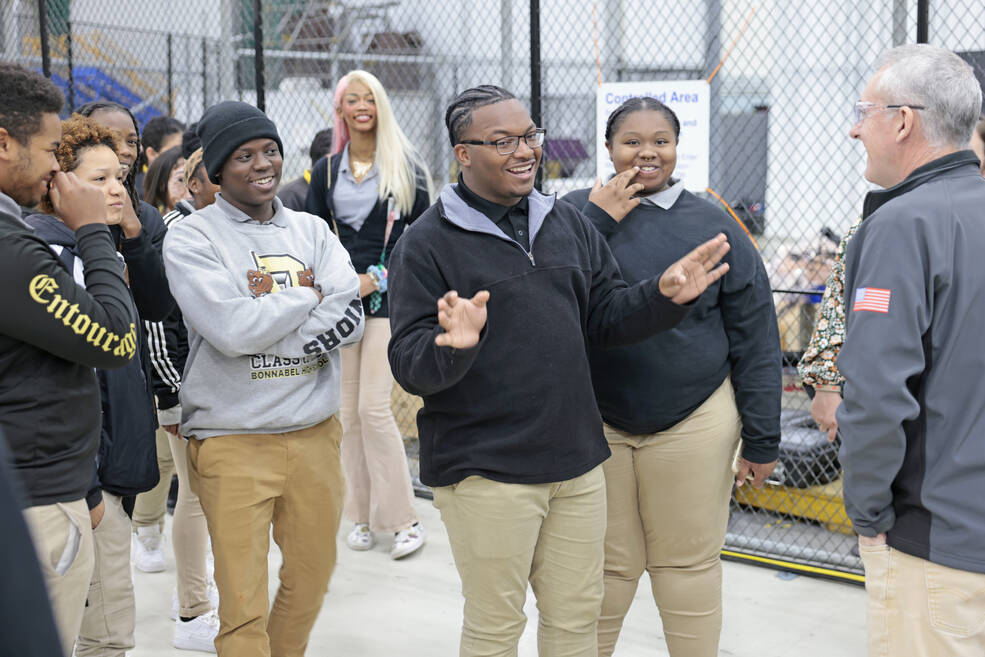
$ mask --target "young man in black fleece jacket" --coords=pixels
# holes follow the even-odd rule
[[[91,518],[84,497],[92,479],[100,433],[100,394],[94,370],[124,366],[136,354],[136,315],[107,226],[103,192],[59,170],[53,153],[62,136],[58,115],[63,101],[57,87],[39,75],[17,65],[0,65],[0,196],[0,276],[5,282],[3,297],[5,312],[0,315],[0,427],[8,444],[26,496],[25,517],[30,525],[65,652],[70,654],[80,626],[93,566],[92,524],[97,523],[103,506],[94,508]],[[19,206],[36,206],[49,183],[52,202],[74,232],[86,270],[86,288],[80,287],[44,242],[21,221]]]
[[[715,265],[729,248],[722,234],[670,266],[662,276],[629,287],[622,279],[603,239],[576,208],[532,190],[544,138],[516,97],[499,87],[485,86],[465,91],[448,107],[446,122],[462,175],[457,186],[446,186],[438,201],[406,231],[392,255],[390,361],[396,380],[407,390],[425,398],[419,421],[422,481],[434,487],[434,501],[444,520],[466,597],[461,655],[514,654],[526,620],[522,610],[528,580],[534,589],[540,613],[539,644],[542,655],[593,656],[601,601],[605,500],[601,462],[609,455],[590,378],[586,346],[629,344],[676,325],[688,312],[681,304],[691,301],[728,269]]]

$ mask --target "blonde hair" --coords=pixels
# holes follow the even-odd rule
[[[203,161],[203,149],[200,147],[191,154],[189,156],[185,163],[184,177],[183,178],[186,188],[189,187],[191,179],[195,176],[196,171]]]
[[[352,82],[357,81],[365,85],[373,95],[376,109],[376,146],[375,163],[379,177],[379,198],[384,199],[393,196],[402,215],[412,211],[419,176],[423,176],[429,199],[432,193],[432,179],[425,163],[399,126],[393,113],[389,99],[380,81],[372,74],[363,70],[355,70],[348,73],[339,81],[334,94],[335,120],[332,154],[340,153],[350,140],[349,130],[340,114],[341,102],[347,88]]]

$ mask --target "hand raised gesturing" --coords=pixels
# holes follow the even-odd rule
[[[438,322],[445,332],[436,336],[435,341],[436,346],[444,346],[460,349],[466,349],[474,346],[478,343],[481,331],[485,325],[487,317],[486,305],[490,296],[488,291],[482,290],[470,299],[461,299],[456,291],[450,291],[437,301],[438,317]]]
[[[706,288],[724,275],[729,269],[728,263],[717,264],[730,248],[724,233],[719,234],[701,245],[667,268],[659,280],[659,287],[662,294],[678,304],[686,303],[698,297]]]

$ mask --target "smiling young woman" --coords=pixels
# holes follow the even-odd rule
[[[360,291],[367,320],[362,342],[342,350],[342,378],[343,465],[346,476],[345,517],[355,525],[346,542],[354,550],[369,550],[375,543],[374,531],[394,533],[390,556],[396,560],[414,552],[425,543],[425,533],[412,506],[413,494],[402,440],[389,406],[393,383],[386,352],[390,333],[386,275],[391,251],[404,229],[429,206],[431,181],[427,168],[398,125],[385,90],[375,75],[357,69],[342,77],[336,88],[332,155],[319,160],[313,168],[305,209],[326,220],[349,252],[360,279]]]
[[[617,173],[609,182],[566,195],[565,200],[581,209],[607,241],[626,281],[631,284],[659,273],[691,248],[722,231],[733,248],[725,257],[730,272],[695,301],[688,318],[676,329],[632,346],[609,349],[591,348],[589,356],[595,392],[612,456],[604,463],[608,506],[608,525],[605,544],[605,592],[598,632],[599,656],[611,655],[643,570],[649,571],[654,598],[661,613],[669,653],[674,657],[710,657],[717,654],[721,620],[721,549],[724,541],[733,479],[732,464],[736,456],[740,483],[751,473],[758,487],[773,468],[777,453],[780,403],[780,350],[770,287],[761,258],[747,237],[716,207],[685,190],[681,181],[673,178],[681,126],[673,110],[652,98],[632,98],[614,111],[606,124],[606,145]],[[738,457],[740,438],[746,442]]]

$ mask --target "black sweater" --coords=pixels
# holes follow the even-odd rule
[[[423,396],[425,406],[418,417],[422,482],[434,486],[450,485],[472,474],[507,483],[544,483],[568,480],[589,471],[609,456],[591,383],[587,344],[611,345],[632,343],[677,324],[688,311],[661,295],[656,278],[630,287],[619,277],[618,268],[601,236],[573,206],[533,192],[528,197],[532,257],[480,212],[467,205],[449,185],[436,203],[406,232],[394,250],[390,276],[392,336],[389,347],[390,364],[396,380],[406,391]],[[451,289],[467,299],[482,289],[490,292],[487,321],[478,346],[465,350],[437,347],[433,339],[443,331],[437,323],[436,300]]]
[[[358,231],[335,219],[332,188],[336,184],[342,153],[329,157],[322,157],[313,167],[304,210],[325,220],[348,252],[357,273],[366,273],[368,267],[378,264],[383,251],[389,201],[378,200],[368,216]],[[384,265],[389,268],[390,256],[395,244],[407,226],[416,220],[428,208],[429,196],[423,176],[419,176],[412,212],[394,222],[386,249]],[[362,299],[366,317],[389,317],[388,293],[383,293],[380,308],[375,312],[371,311],[369,294]]]
[[[649,434],[668,429],[690,415],[731,375],[737,406],[742,420],[743,456],[753,462],[764,463],[776,460],[780,434],[781,358],[777,324],[771,289],[761,257],[737,224],[713,205],[685,191],[668,211],[647,203],[639,205],[619,223],[588,199],[590,189],[574,191],[563,199],[582,209],[606,240],[626,281],[631,283],[657,275],[701,243],[724,231],[732,248],[723,260],[731,266],[727,275],[711,286],[695,303],[689,317],[676,328],[632,346],[607,349],[593,348],[589,353],[598,404],[605,422],[632,434]]]
[[[0,211],[0,277],[4,282],[4,312],[0,314],[0,424],[14,457],[14,466],[24,486],[28,507],[82,499],[90,486],[100,434],[100,396],[94,368],[113,368],[125,365],[137,354],[136,315],[107,227],[87,224],[74,234],[86,271],[86,290],[75,284],[72,276],[45,243],[12,214]]]

